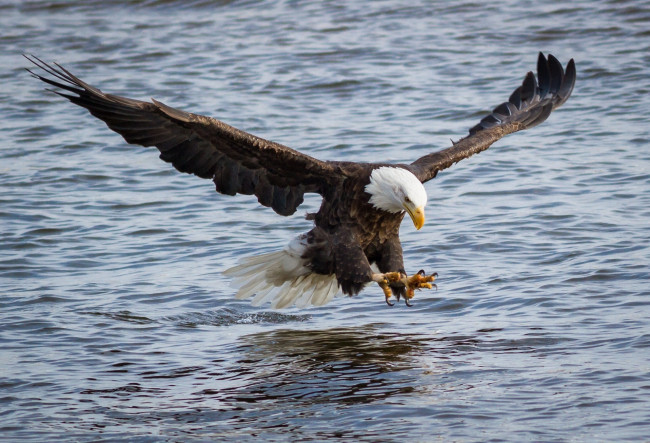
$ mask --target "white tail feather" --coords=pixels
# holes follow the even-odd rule
[[[306,261],[301,257],[306,249],[305,236],[300,236],[292,241],[284,250],[242,259],[238,265],[223,271],[225,275],[233,278],[232,286],[238,288],[236,299],[245,299],[255,296],[252,301],[252,305],[257,306],[269,301],[273,309],[281,309],[295,305],[301,308],[311,305],[316,306],[321,306],[329,302],[339,291],[338,283],[335,274],[325,275],[313,273],[306,265]]]

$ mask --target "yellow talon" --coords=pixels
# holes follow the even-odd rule
[[[392,291],[387,280],[383,280],[385,281],[379,283],[379,285],[382,289],[384,293],[386,303],[390,306],[394,306],[394,304],[389,301],[392,296]]]
[[[409,300],[413,298],[415,294],[415,290],[426,289],[431,289],[435,287],[435,284],[429,283],[434,281],[437,276],[437,272],[430,275],[425,275],[424,271],[420,271],[410,277],[404,279],[406,290],[405,297],[407,306],[411,306]]]
[[[408,301],[413,298],[415,294],[415,290],[426,289],[431,289],[437,286],[432,283],[437,276],[437,272],[427,276],[422,269],[421,271],[409,277],[399,272],[392,272],[381,274],[373,274],[373,280],[381,287],[384,294],[386,303],[390,306],[394,306],[394,303],[389,302],[393,295],[390,285],[392,283],[401,282],[405,287],[405,301],[408,307],[412,305]]]
[[[390,272],[384,274],[384,278],[389,282],[397,282],[401,280],[402,276],[399,272]]]

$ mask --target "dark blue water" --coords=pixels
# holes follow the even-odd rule
[[[650,5],[646,2],[378,2],[130,1],[117,8],[100,1],[54,2],[8,1],[0,4],[0,113],[0,440],[65,440],[194,441],[246,440],[481,441],[644,441],[650,434],[650,148]],[[438,291],[418,292],[413,307],[387,307],[377,286],[319,309],[273,311],[236,300],[222,271],[244,256],[274,251],[311,226],[301,215],[319,206],[314,196],[291,218],[280,217],[251,198],[217,195],[210,182],[176,172],[150,149],[129,145],[88,114],[47,91],[24,71],[23,51],[60,63],[101,89],[140,99],[155,98],[176,107],[214,116],[241,128],[323,159],[409,162],[464,135],[484,113],[505,99],[535,63],[539,50],[577,61],[578,81],[572,98],[541,127],[507,137],[485,152],[454,166],[426,185],[429,195],[428,224],[419,232],[407,223],[401,229],[407,270],[438,271]]]

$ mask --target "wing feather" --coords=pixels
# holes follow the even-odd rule
[[[59,89],[54,91],[77,105],[86,108],[92,115],[105,122],[109,128],[118,133],[129,143],[147,146],[156,146],[159,150],[161,159],[172,164],[177,170],[213,180],[218,192],[230,195],[241,194],[255,194],[261,204],[271,207],[281,215],[291,215],[302,202],[305,192],[323,193],[339,184],[344,178],[344,171],[334,162],[321,161],[282,145],[255,136],[230,126],[216,119],[175,109],[156,100],[145,102],[106,93],[84,82],[58,64],[50,65],[33,56],[25,56],[29,61],[53,78],[39,75],[28,69],[33,76]]]
[[[552,111],[564,103],[572,93],[576,78],[575,64],[573,58],[569,61],[565,71],[559,61],[550,54],[546,57],[540,52],[537,64],[537,80],[532,72],[527,73],[521,85],[513,91],[508,101],[501,104],[469,130],[469,135],[455,143],[450,148],[424,156],[409,165],[409,168],[423,183],[435,177],[438,171],[448,168],[457,162],[487,149],[496,141],[508,134],[533,127],[545,121]]]

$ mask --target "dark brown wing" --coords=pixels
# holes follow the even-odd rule
[[[335,186],[341,181],[343,172],[335,162],[321,161],[282,145],[254,136],[215,119],[174,109],[155,100],[151,103],[104,93],[79,79],[59,65],[50,66],[34,56],[24,57],[56,79],[41,76],[28,69],[31,74],[50,85],[72,92],[76,95],[54,92],[87,109],[91,114],[105,122],[109,128],[123,136],[128,143],[157,147],[163,160],[170,163],[181,172],[191,173],[214,181],[217,191],[228,195],[243,194],[255,194],[262,205],[273,208],[280,215],[291,215],[302,202],[305,192],[323,193],[329,187]]]
[[[438,171],[448,168],[458,161],[485,150],[498,140],[508,134],[533,127],[545,121],[553,110],[563,104],[571,94],[576,80],[576,71],[573,58],[567,65],[565,72],[556,57],[549,54],[547,58],[540,52],[537,65],[538,75],[537,82],[532,71],[527,74],[521,86],[514,91],[508,100],[497,107],[477,125],[470,129],[469,135],[455,143],[450,148],[424,156],[412,163],[409,168],[423,183],[435,177]]]

